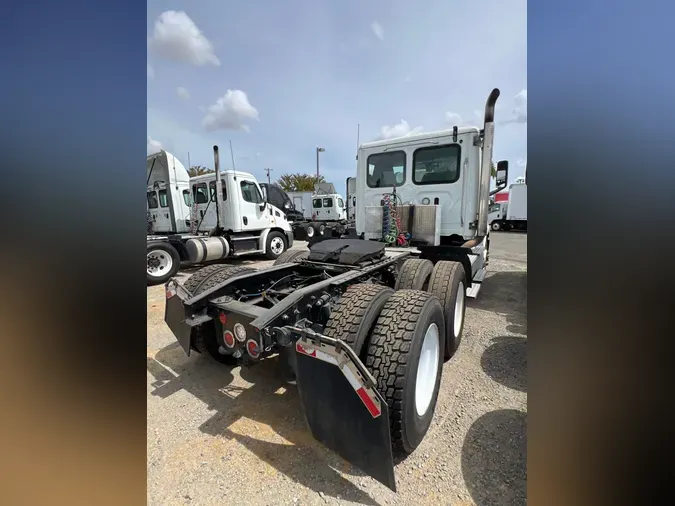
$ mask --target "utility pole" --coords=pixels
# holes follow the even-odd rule
[[[274,170],[273,169],[267,168],[263,169],[265,170],[267,174],[268,184],[271,184],[270,179],[270,171]]]
[[[319,166],[320,168],[319,159],[319,155],[321,152],[325,152],[325,148],[320,147],[316,147],[316,172],[317,184],[319,181],[320,173]]]

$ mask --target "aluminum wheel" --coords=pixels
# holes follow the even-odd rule
[[[315,231],[313,227],[313,226],[309,225],[306,230],[307,234],[307,237],[311,238],[312,237],[315,235]]]
[[[173,260],[167,252],[162,250],[155,250],[147,253],[147,274],[154,277],[160,277],[173,268]]]
[[[457,290],[457,294],[454,311],[454,336],[458,338],[462,325],[463,319],[463,315],[465,300],[465,288],[463,282],[460,281]]]
[[[438,368],[440,341],[439,330],[436,324],[432,323],[427,329],[420,354],[416,378],[415,397],[415,403],[417,414],[422,417],[428,409],[432,399],[438,373]]]
[[[499,231],[501,227],[500,226],[499,222],[493,222],[491,226],[492,230],[495,231]]]
[[[280,255],[284,250],[284,244],[283,240],[279,237],[273,237],[270,243],[270,248],[272,252],[276,255]]]

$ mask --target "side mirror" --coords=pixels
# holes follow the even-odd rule
[[[497,163],[496,185],[499,187],[506,186],[508,177],[508,161],[504,160]]]
[[[261,210],[259,211],[264,211],[266,208],[268,203],[266,198],[265,198],[259,208]]]

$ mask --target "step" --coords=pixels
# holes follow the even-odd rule
[[[483,268],[477,272],[472,281],[472,285],[466,292],[467,297],[475,299],[477,296],[482,286],[482,282],[485,278],[487,272],[487,268]]]

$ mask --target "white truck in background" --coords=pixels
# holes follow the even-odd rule
[[[296,240],[304,240],[313,237],[317,234],[322,236],[328,226],[333,230],[340,230],[348,225],[346,204],[341,195],[337,193],[332,183],[320,183],[315,185],[314,192],[291,192],[287,193],[293,204],[295,210],[303,215],[303,219],[297,219],[292,224]]]
[[[491,204],[490,209],[489,220],[490,226],[493,231],[511,231],[509,230],[527,231],[527,185],[524,178],[517,178],[515,182],[509,188],[508,201],[499,203]]]
[[[275,259],[293,245],[293,232],[282,211],[269,203],[263,196],[256,178],[251,174],[234,170],[220,171],[218,148],[214,146],[215,173],[190,178],[184,166],[172,155],[163,150],[147,158],[147,199],[148,221],[147,250],[147,283],[152,284],[161,284],[177,273],[182,262],[193,264],[208,263],[249,254],[264,254],[270,259]]]

